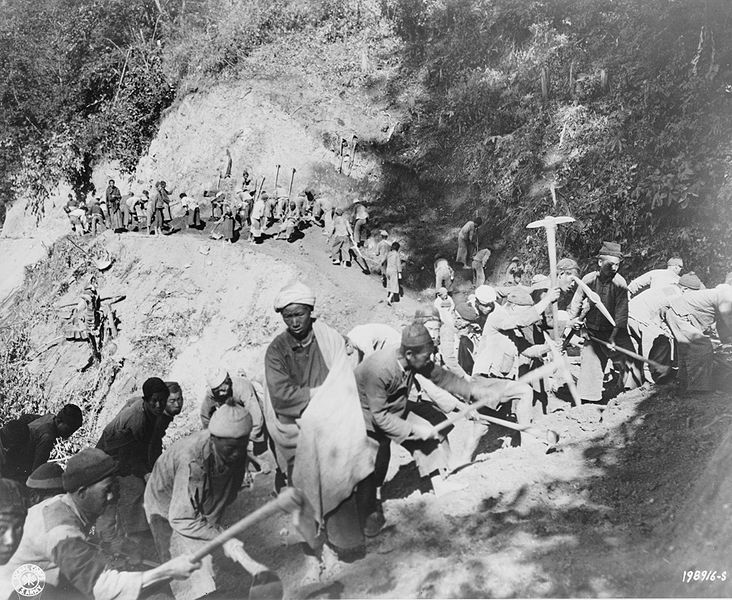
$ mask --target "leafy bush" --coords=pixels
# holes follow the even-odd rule
[[[633,255],[626,268],[631,274],[660,263],[671,253],[682,253],[688,265],[713,283],[726,273],[732,254],[730,227],[730,156],[732,84],[729,5],[723,1],[557,0],[550,2],[511,0],[442,2],[423,0],[385,0],[383,6],[408,44],[407,65],[410,71],[425,73],[424,90],[411,111],[413,119],[399,143],[408,165],[431,181],[431,205],[448,201],[437,192],[460,184],[466,192],[450,226],[457,225],[479,208],[488,218],[488,243],[507,237],[512,251],[523,250],[526,258],[543,255],[543,234],[526,232],[525,224],[550,212],[573,215],[579,222],[559,234],[565,252],[581,257],[594,255],[602,238],[620,240]],[[559,205],[553,208],[548,183],[556,182]]]

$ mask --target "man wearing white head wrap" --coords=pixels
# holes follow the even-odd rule
[[[211,419],[219,407],[228,402],[232,402],[246,408],[253,422],[253,428],[249,437],[253,444],[254,454],[260,454],[266,450],[266,435],[261,407],[261,401],[260,396],[251,381],[242,375],[232,377],[225,367],[218,365],[211,368],[206,376],[207,386],[201,405],[200,414],[202,424],[204,429],[208,427]]]
[[[235,500],[246,472],[247,458],[246,450],[252,427],[252,417],[243,406],[230,402],[218,408],[212,417],[207,430],[199,431],[177,441],[163,453],[156,463],[145,490],[145,509],[160,560],[165,561],[176,556],[195,552],[224,530],[221,524],[226,507]],[[212,559],[210,555],[202,559],[202,568],[185,581],[173,581],[170,585],[177,600],[200,598],[217,590]],[[223,545],[224,554],[233,560],[247,565],[247,570],[254,574],[267,568],[252,560],[247,554],[241,541],[234,537]]]
[[[305,284],[296,282],[285,287],[276,298],[273,308],[282,315],[287,328],[270,343],[265,356],[265,393],[264,412],[268,430],[274,441],[278,466],[294,485],[303,491],[327,539],[331,559],[334,551],[341,560],[352,560],[364,556],[365,542],[360,524],[354,491],[355,486],[373,470],[373,463],[369,459],[369,447],[352,369],[349,363],[343,337],[335,330],[311,316],[316,296]]]
[[[315,293],[306,285],[298,280],[287,285],[280,291],[275,300],[274,305],[275,311],[279,313],[287,306],[291,304],[301,304],[313,308],[315,303]]]

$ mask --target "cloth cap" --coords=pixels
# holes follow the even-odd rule
[[[245,407],[239,404],[228,402],[215,411],[209,423],[209,431],[211,435],[224,438],[239,438],[247,436],[251,433],[253,425],[252,417]]]
[[[29,440],[29,430],[27,425],[18,420],[12,420],[0,429],[0,444],[7,449],[23,447]]]
[[[518,256],[515,256],[511,258],[510,262],[516,262],[516,263],[520,262],[520,260]]]
[[[63,485],[62,480],[63,470],[58,463],[47,462],[42,464],[32,472],[26,482],[27,487],[34,489],[52,490],[53,489],[63,489]]]
[[[597,256],[610,256],[619,258],[623,258],[624,256],[621,250],[621,246],[620,243],[603,241],[603,243]]]
[[[67,492],[74,492],[81,487],[88,487],[115,473],[117,469],[117,462],[110,456],[98,448],[85,448],[68,460],[66,469],[62,477],[63,489]]]
[[[447,288],[443,286],[444,287],[440,287],[437,292],[438,295],[448,294],[448,292]]]
[[[531,281],[531,290],[548,290],[551,284],[551,281],[549,277],[545,275],[535,275]]]
[[[559,260],[557,264],[557,268],[559,271],[578,270],[579,266],[577,262],[570,258],[564,258]]]
[[[307,193],[304,191],[300,191],[298,194],[299,197],[303,197],[307,198]]]
[[[680,277],[679,282],[679,286],[687,288],[691,290],[698,290],[702,289],[702,282],[698,276],[693,272],[688,272]]]
[[[0,513],[5,514],[11,514],[26,515],[26,506],[22,495],[20,486],[16,481],[8,479],[0,479]]]
[[[224,196],[224,192],[220,191],[215,195],[215,198],[218,198]]]
[[[339,207],[335,209],[335,214],[338,215],[343,215],[344,211],[342,210],[344,209]]]
[[[143,393],[144,398],[150,398],[153,394],[158,393],[167,393],[168,389],[166,385],[163,380],[157,377],[152,377],[147,379],[144,383],[142,387]]]
[[[401,338],[401,346],[408,349],[414,349],[423,347],[427,345],[433,345],[433,341],[432,338],[422,322],[414,322],[403,328]]]
[[[314,307],[315,301],[315,293],[306,285],[300,281],[296,281],[287,285],[280,291],[275,300],[274,305],[275,312],[280,312],[288,305],[294,303],[302,304]]]
[[[382,229],[380,232],[380,235],[383,237],[388,237],[388,233],[387,231]]]
[[[267,192],[266,191],[262,191],[260,195],[260,199],[263,200],[265,200],[269,198],[269,196]]]
[[[423,323],[435,321],[441,324],[441,319],[439,311],[433,304],[418,307],[415,313],[413,321],[416,322]]]
[[[490,286],[486,285],[482,285],[477,287],[475,291],[475,296],[476,300],[482,304],[488,304],[496,302],[497,298],[495,290]]]
[[[507,297],[507,301],[515,305],[520,306],[533,306],[534,304],[529,291],[525,288],[516,286],[509,292]]]
[[[216,366],[209,370],[206,376],[207,384],[212,390],[216,388],[222,384],[229,375],[228,370],[220,366]]]
[[[667,266],[672,266],[674,265],[683,266],[683,259],[682,259],[678,257],[674,257],[667,260]]]
[[[479,315],[475,308],[466,302],[462,302],[456,306],[455,310],[460,317],[464,320],[470,322],[475,322],[479,319]]]

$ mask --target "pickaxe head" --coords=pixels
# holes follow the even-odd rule
[[[543,219],[533,222],[527,225],[527,228],[538,228],[543,227],[547,228],[552,228],[556,229],[557,225],[562,224],[574,222],[575,220],[574,218],[567,216],[553,217],[555,216],[548,216]]]

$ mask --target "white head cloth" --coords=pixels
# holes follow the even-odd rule
[[[288,305],[294,303],[302,304],[314,307],[315,301],[315,293],[306,285],[300,281],[296,281],[287,285],[280,291],[275,300],[274,307],[276,312],[280,312]]]

